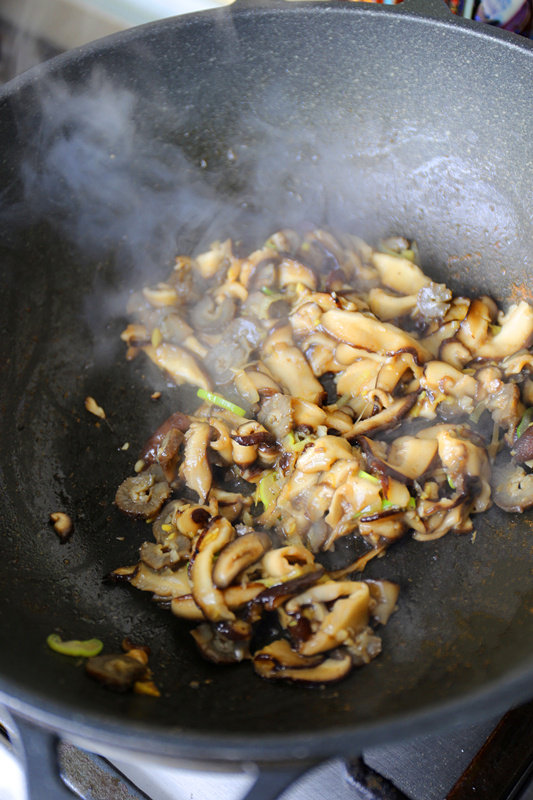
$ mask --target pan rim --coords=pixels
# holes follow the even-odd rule
[[[409,714],[402,712],[370,722],[364,720],[361,724],[324,727],[317,731],[291,733],[275,732],[258,734],[199,731],[167,727],[155,723],[145,724],[130,719],[121,721],[116,714],[108,716],[72,709],[27,690],[20,691],[13,682],[0,678],[0,701],[10,712],[73,741],[78,741],[96,753],[109,748],[119,752],[142,753],[166,762],[184,759],[192,770],[194,762],[213,766],[250,761],[268,764],[310,760],[326,760],[331,757],[349,757],[367,748],[413,738],[448,728],[493,718],[531,699],[533,660],[510,672],[504,680],[496,678],[474,691],[465,692],[456,697],[431,704]]]
[[[414,8],[403,8],[403,4],[393,5],[380,5],[347,3],[343,0],[259,0],[235,0],[229,5],[175,16],[138,25],[100,38],[59,54],[26,70],[0,87],[0,104],[11,96],[55,72],[70,62],[89,57],[92,53],[115,47],[118,43],[132,42],[136,39],[156,32],[164,27],[168,31],[169,26],[185,27],[210,18],[215,19],[229,14],[242,16],[279,13],[296,14],[306,11],[324,16],[328,13],[353,15],[354,19],[366,15],[377,19],[392,20],[399,23],[409,21],[459,32],[493,42],[533,57],[533,40],[496,27],[453,15],[451,12],[447,14],[427,15]]]

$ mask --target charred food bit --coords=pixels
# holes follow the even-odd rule
[[[160,693],[152,679],[152,673],[148,665],[150,650],[147,646],[133,644],[128,639],[124,639],[122,645],[123,653],[108,654],[98,655],[89,659],[86,663],[86,671],[88,675],[101,683],[107,688],[122,692],[132,689],[136,693],[159,697]]]
[[[88,412],[102,419],[106,419],[106,415],[104,410],[96,401],[92,396],[85,397],[85,407]]]
[[[58,512],[60,511],[50,513],[50,520],[53,524],[54,529],[59,538],[61,543],[65,543],[71,536],[73,532],[73,523],[71,517],[64,512]]]

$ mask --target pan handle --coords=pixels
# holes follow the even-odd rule
[[[61,778],[58,754],[59,737],[51,730],[42,728],[23,718],[13,716],[15,733],[19,741],[19,750],[24,762],[24,770],[27,796],[27,800],[72,800],[75,796]]]

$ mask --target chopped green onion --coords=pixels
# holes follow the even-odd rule
[[[256,500],[259,499],[262,503],[266,512],[271,503],[275,501],[280,490],[279,479],[278,473],[274,470],[271,470],[262,477],[257,486],[256,493]]]
[[[203,389],[198,389],[197,394],[198,397],[204,400],[227,410],[239,416],[245,417],[247,411],[221,396]]]
[[[407,507],[408,508],[416,508],[416,502],[415,498],[411,496],[408,502]]]
[[[394,506],[393,502],[387,499],[383,499],[385,500],[382,500],[382,510],[385,510],[390,508]]]
[[[363,470],[359,470],[358,477],[360,477],[370,481],[373,483],[378,484],[380,483],[380,480],[373,475]]]
[[[313,437],[309,436],[302,436],[300,439],[300,436],[291,431],[283,441],[283,445],[284,445],[286,449],[294,453],[298,453],[302,451],[308,444],[314,441]]]
[[[525,432],[533,423],[533,407],[527,409],[524,414],[516,430],[516,437],[520,438]]]
[[[277,293],[268,287],[266,286],[262,286],[260,290],[262,293],[268,296],[273,296],[277,294]]]
[[[83,641],[79,640],[71,640],[63,641],[58,634],[52,633],[47,637],[46,641],[49,647],[56,652],[75,657],[92,657],[97,655],[103,650],[103,642],[95,638]]]
[[[446,475],[447,480],[448,484],[453,491],[454,489],[455,491],[456,487],[454,483],[449,475]]]

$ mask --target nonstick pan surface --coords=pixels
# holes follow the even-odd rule
[[[400,608],[383,631],[383,655],[339,684],[315,690],[260,681],[247,664],[219,668],[200,659],[185,626],[128,586],[109,586],[102,578],[118,565],[135,562],[147,525],[124,519],[112,505],[116,487],[132,468],[142,442],[169,413],[192,402],[185,391],[169,387],[140,360],[126,363],[121,339],[128,290],[163,278],[173,256],[227,235],[256,242],[276,228],[301,221],[353,231],[372,241],[395,232],[417,238],[425,268],[457,289],[490,293],[502,301],[531,294],[533,173],[532,47],[521,40],[449,18],[437,3],[411,2],[393,9],[346,4],[279,4],[208,12],[145,26],[67,54],[9,84],[0,98],[0,176],[4,189],[1,220],[1,432],[0,687],[7,705],[36,720],[92,739],[154,753],[212,758],[288,758],[342,752],[480,713],[493,713],[532,694],[533,640],[532,518],[493,510],[475,519],[476,537],[452,535],[424,544],[405,539],[368,567],[367,576],[389,578],[401,583]],[[101,637],[108,651],[118,650],[124,636],[148,644],[161,699],[110,693],[86,677],[82,664],[49,651],[44,640],[55,629],[72,638]],[[56,509],[71,513],[76,528],[69,543],[60,546],[47,518]],[[105,423],[83,409],[89,394],[107,410]],[[164,393],[157,404],[149,398],[155,388]]]

